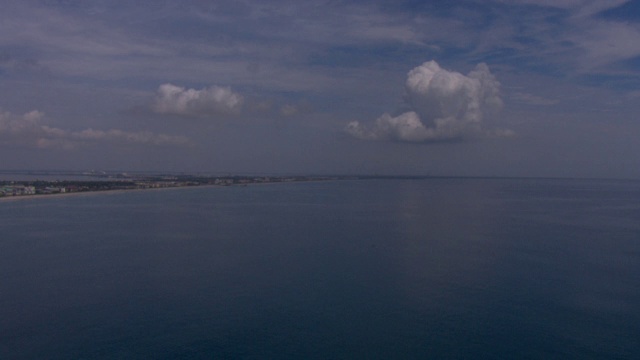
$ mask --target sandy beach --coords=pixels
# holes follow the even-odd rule
[[[0,202],[7,202],[28,200],[41,199],[59,199],[68,197],[85,196],[107,195],[111,195],[123,193],[145,191],[155,191],[170,190],[201,187],[221,187],[218,185],[201,185],[197,186],[181,186],[157,188],[137,189],[127,189],[107,190],[95,191],[73,192],[62,193],[46,194],[25,195],[0,197]]]

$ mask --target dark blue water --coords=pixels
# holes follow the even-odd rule
[[[202,188],[134,192],[0,202],[0,359],[223,358],[366,359],[413,358],[553,359],[558,358],[640,359],[640,182],[571,180],[430,179],[426,180],[377,180],[282,184],[242,187]]]

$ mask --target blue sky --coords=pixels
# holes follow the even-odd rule
[[[195,171],[226,173],[352,173],[502,176],[640,177],[640,7],[637,2],[621,0],[369,1],[137,1],[42,1],[5,1],[0,18],[0,167],[4,169],[77,169]]]

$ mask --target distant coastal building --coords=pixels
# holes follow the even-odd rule
[[[62,187],[45,187],[42,191],[42,193],[47,194],[60,193],[64,193],[66,192],[66,188]]]
[[[15,196],[28,195],[32,195],[36,194],[36,190],[34,186],[14,185],[10,185],[6,186],[0,187],[0,196]]]

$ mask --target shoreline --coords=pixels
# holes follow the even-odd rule
[[[20,195],[16,196],[8,196],[0,197],[0,203],[25,200],[42,199],[55,199],[78,196],[107,195],[111,195],[130,192],[151,191],[170,190],[191,188],[218,187],[225,187],[220,185],[208,184],[207,185],[189,186],[178,186],[168,187],[152,188],[130,189],[119,189],[109,190],[91,191],[71,192],[47,194]]]
[[[183,189],[208,188],[214,188],[245,187],[259,185],[269,185],[299,183],[308,183],[321,182],[335,180],[335,179],[320,180],[316,179],[315,180],[293,181],[283,181],[259,182],[243,184],[223,185],[209,184],[186,186],[174,186],[151,188],[127,189],[102,190],[96,191],[89,191],[71,192],[47,194],[18,195],[16,196],[6,196],[0,197],[0,203],[18,201],[24,201],[38,199],[57,199],[69,197],[81,196],[112,195],[131,192],[152,191],[172,190]]]

